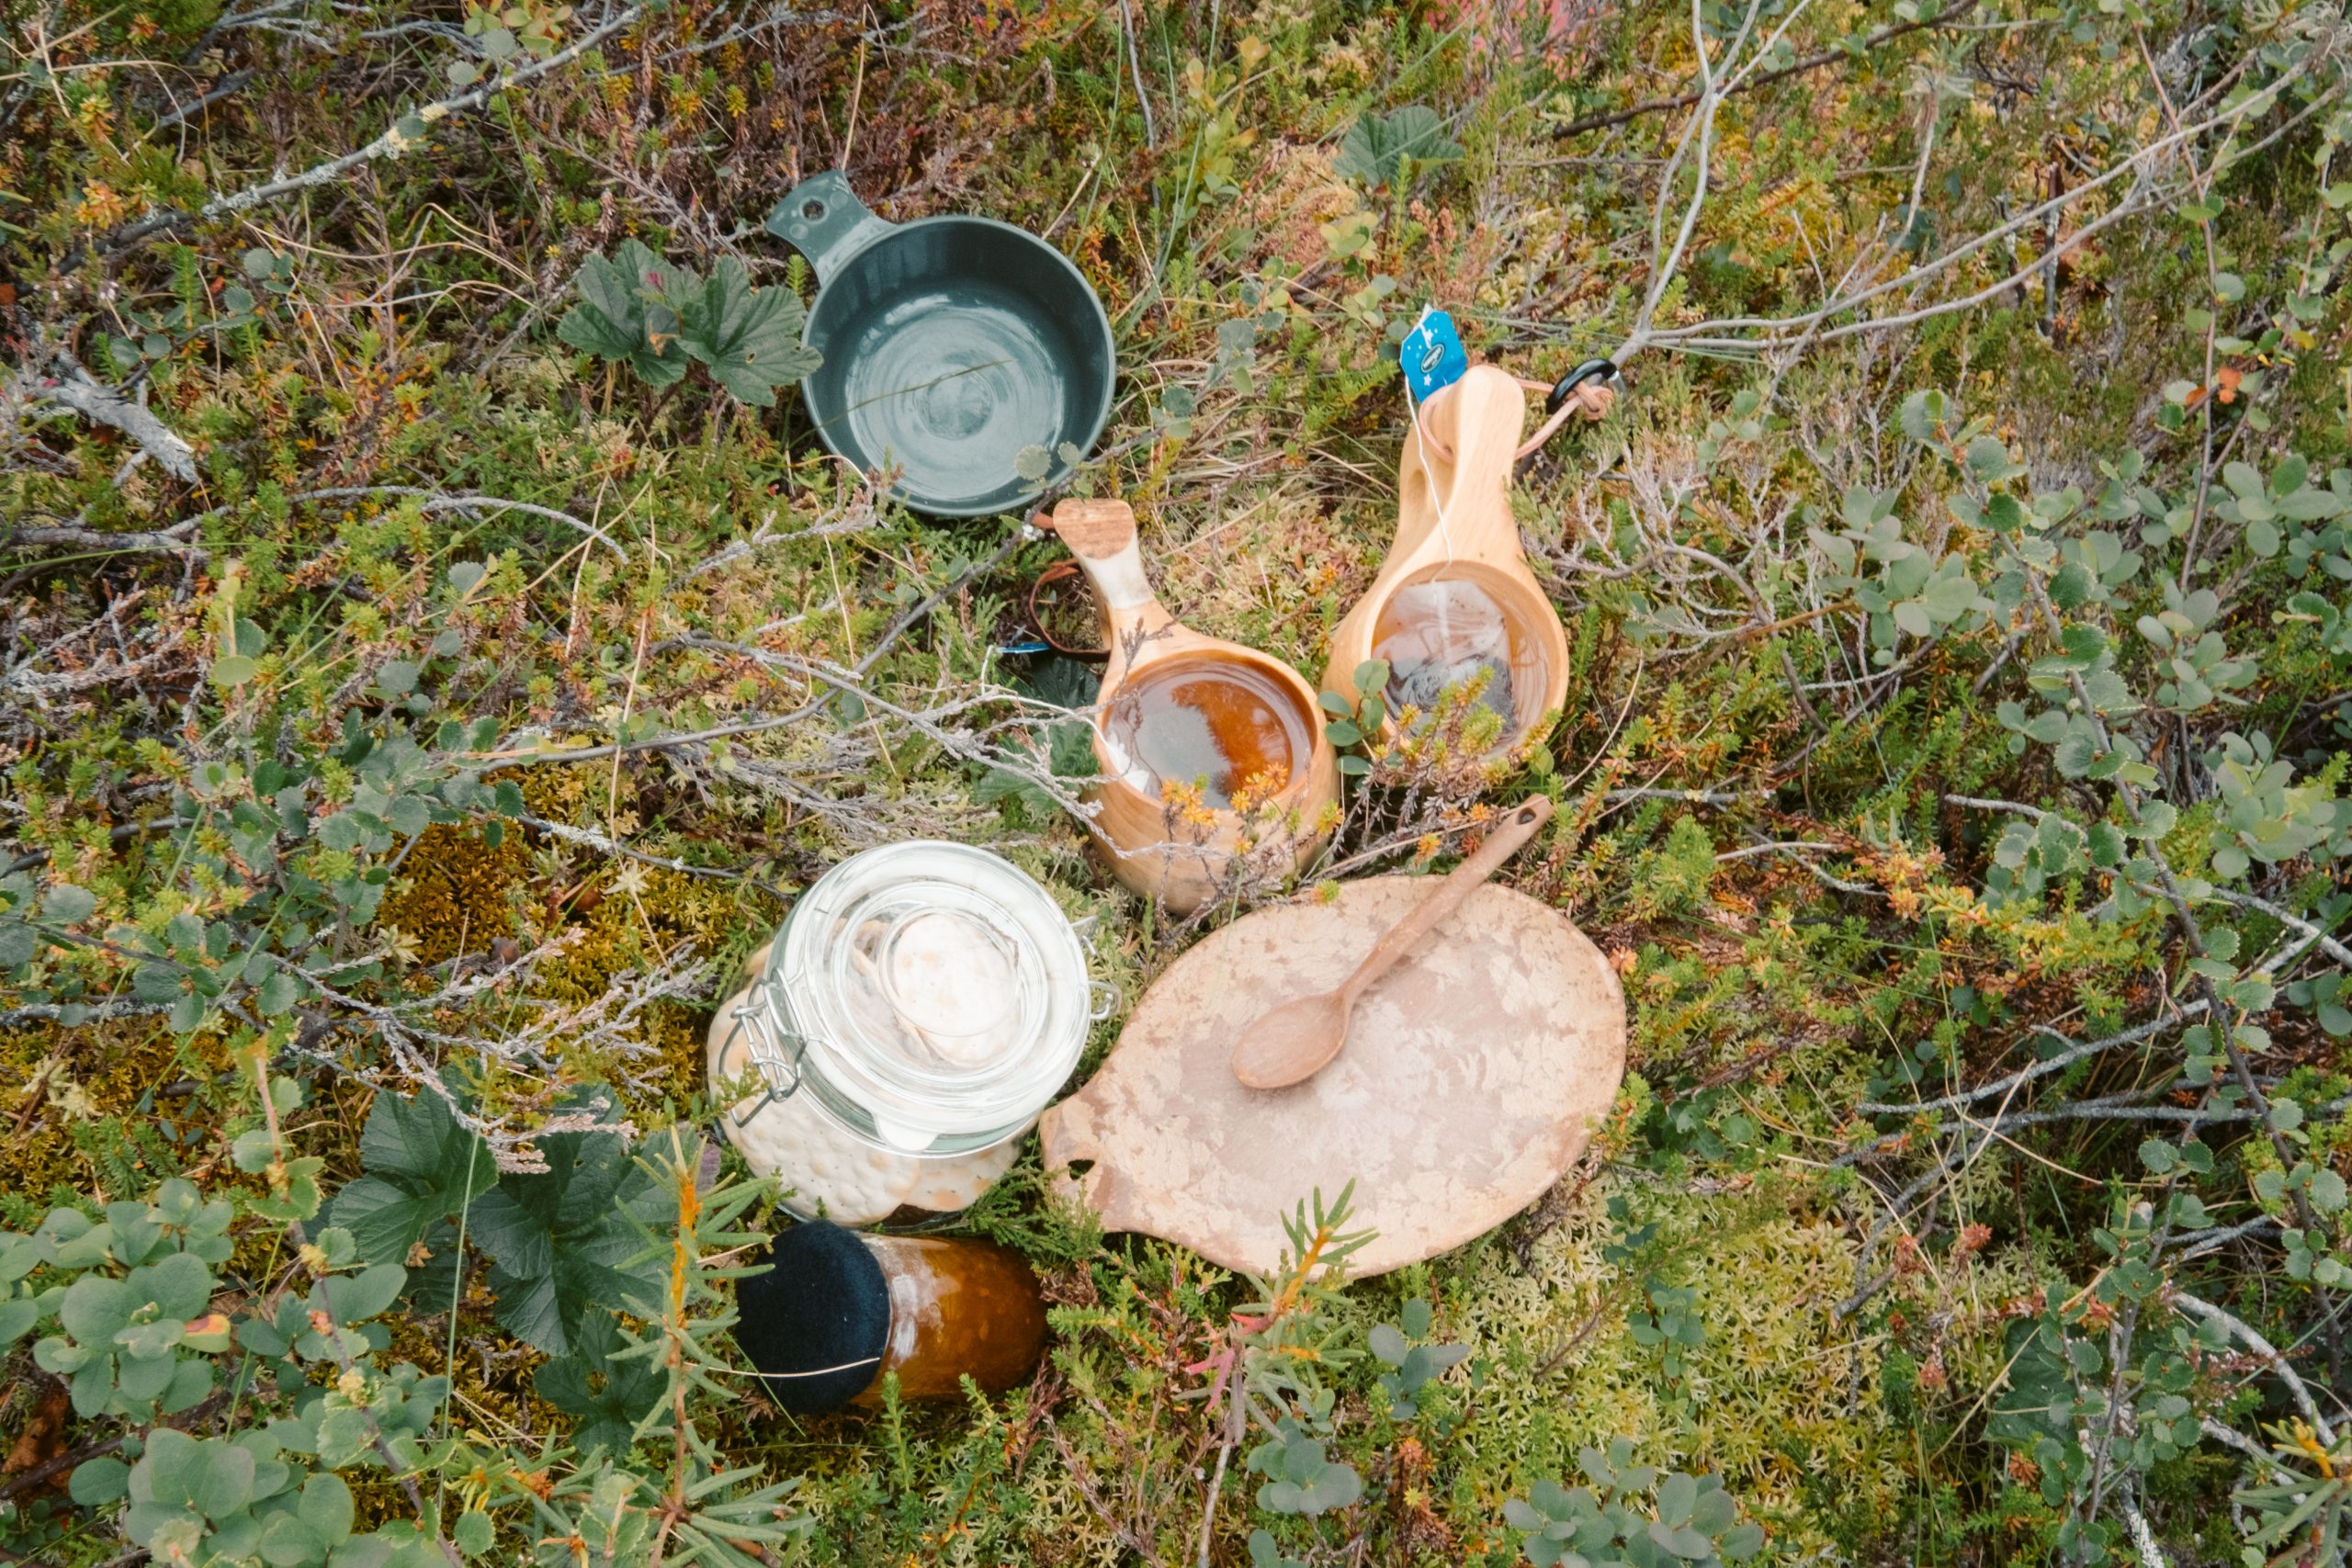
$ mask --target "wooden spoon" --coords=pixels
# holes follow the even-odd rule
[[[1477,851],[1444,877],[1411,913],[1385,933],[1352,974],[1336,989],[1284,1002],[1261,1015],[1243,1030],[1229,1056],[1232,1072],[1244,1086],[1265,1090],[1303,1082],[1334,1058],[1345,1043],[1353,1006],[1362,994],[1398,962],[1412,953],[1426,936],[1533,836],[1554,809],[1548,796],[1532,795],[1490,831]]]

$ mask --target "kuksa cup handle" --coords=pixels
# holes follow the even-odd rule
[[[857,199],[842,171],[832,170],[811,177],[792,189],[772,209],[765,221],[766,230],[797,248],[808,260],[821,282],[836,275],[849,259],[896,227],[872,213]]]

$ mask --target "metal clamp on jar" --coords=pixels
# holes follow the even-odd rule
[[[724,1111],[719,1122],[754,1169],[782,1178],[792,1212],[850,1224],[874,1224],[903,1208],[944,1213],[966,1209],[1014,1162],[1020,1141],[1077,1066],[1091,1021],[1108,1014],[1116,995],[1090,980],[1078,932],[1041,886],[998,855],[952,842],[913,841],[865,852],[839,863],[807,890],[769,945],[752,955],[746,987],[719,1009],[707,1038],[710,1081],[721,1095],[754,1080],[762,1089]]]

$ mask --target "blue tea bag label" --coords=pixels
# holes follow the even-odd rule
[[[1464,377],[1468,367],[1466,355],[1450,314],[1442,310],[1426,310],[1419,321],[1402,341],[1399,350],[1400,366],[1415,401],[1426,401],[1430,395]]]

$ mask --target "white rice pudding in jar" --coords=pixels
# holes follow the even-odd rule
[[[1001,858],[966,846],[915,842],[854,855],[809,887],[775,941],[751,956],[746,986],[719,1008],[707,1034],[707,1058],[713,1088],[762,1086],[721,1113],[719,1122],[755,1170],[780,1178],[792,1213],[853,1225],[875,1224],[903,1209],[947,1214],[967,1208],[1013,1164],[1023,1136],[1077,1062],[1091,1013],[1083,953],[1067,919],[1041,887]]]
[[[850,1227],[877,1224],[903,1207],[948,1214],[969,1207],[1016,1162],[1024,1128],[989,1149],[922,1160],[875,1145],[851,1132],[808,1097],[769,1098],[763,1105],[756,1093],[721,1117],[730,1137],[756,1172],[776,1175],[788,1189],[783,1206],[803,1219],[823,1217]],[[753,993],[749,984],[719,1008],[707,1034],[707,1060],[714,1087],[756,1076],[737,1011]],[[771,946],[763,945],[746,964],[754,975],[764,965]]]

